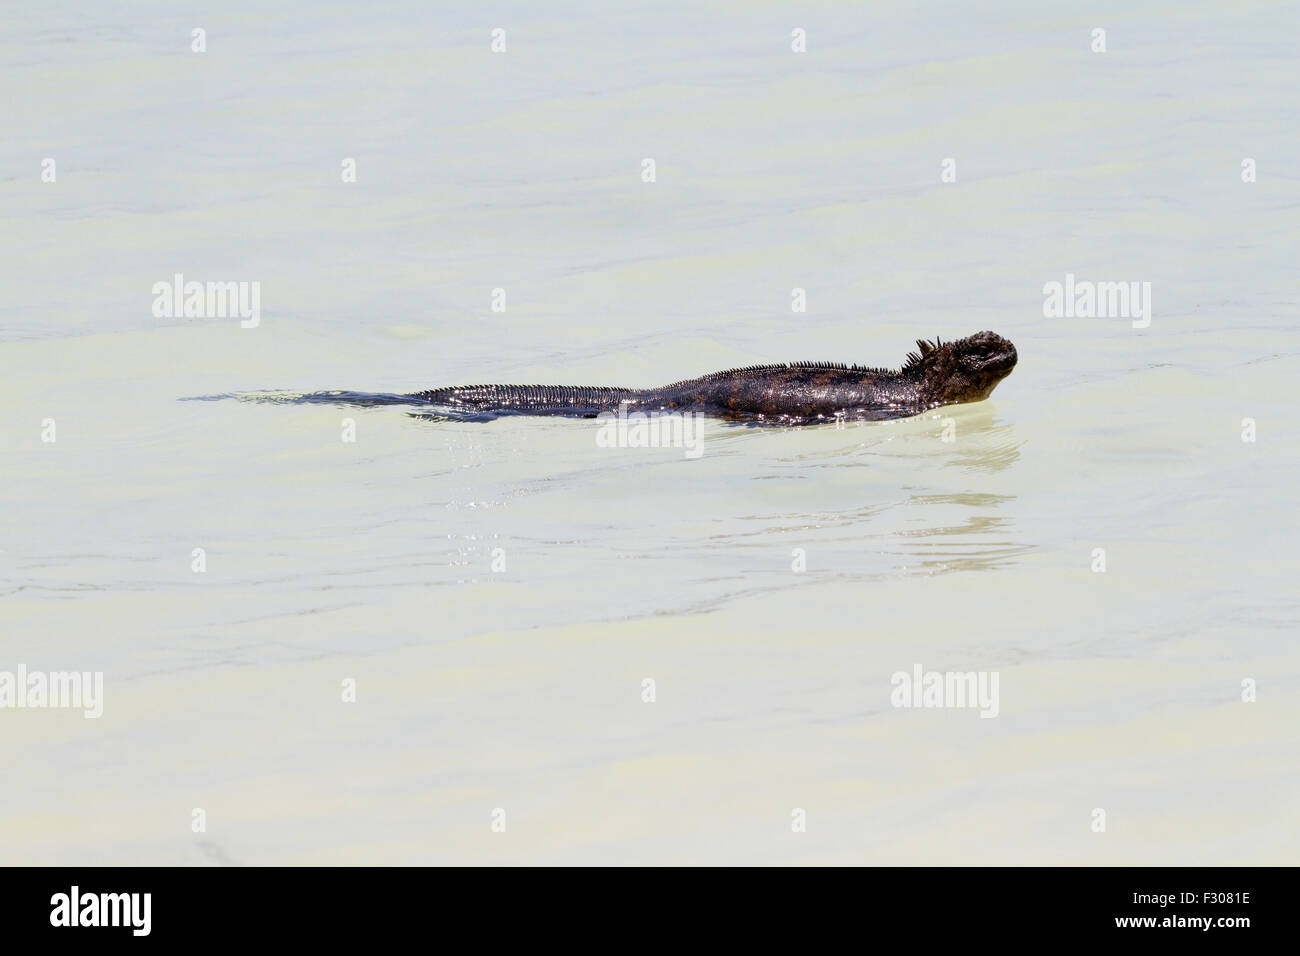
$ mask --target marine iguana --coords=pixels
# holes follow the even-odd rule
[[[508,415],[560,416],[587,418],[620,411],[698,413],[751,424],[804,425],[839,420],[882,420],[909,417],[935,407],[984,400],[1018,363],[1014,344],[992,332],[986,330],[952,342],[917,340],[918,351],[907,354],[905,363],[897,370],[814,361],[735,368],[649,390],[599,386],[489,385],[453,386],[403,394],[332,391],[309,393],[246,393],[236,396],[205,396],[197,401],[233,397],[260,402],[370,406],[397,404],[434,407],[434,416],[471,420],[488,420]]]
[[[535,415],[591,418],[621,409],[645,412],[697,412],[738,421],[784,425],[815,424],[839,419],[880,420],[908,417],[935,407],[984,400],[1018,362],[1014,344],[989,330],[951,342],[917,340],[917,349],[898,370],[831,363],[806,362],[754,366],[732,369],[651,389],[578,386],[504,385],[453,386],[416,392],[404,397],[455,409],[486,419],[506,415]]]

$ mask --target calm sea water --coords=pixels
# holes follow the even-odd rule
[[[310,14],[241,2],[195,11],[159,1],[115,9],[61,2],[9,12],[0,43],[5,136],[0,137],[0,669],[103,671],[105,712],[0,708],[0,863],[1294,863],[1298,857],[1296,392],[1299,368],[1296,20],[1279,4],[856,5],[626,4],[596,12],[577,4],[316,4]],[[1021,364],[988,401],[894,423],[784,431],[706,425],[704,451],[598,448],[592,422],[518,419],[482,424],[431,422],[400,409],[179,401],[187,397],[263,389],[397,391],[482,381],[649,385],[755,362],[813,359],[896,365],[918,336],[958,337],[988,327],[1015,341]],[[999,714],[891,706],[891,676],[915,668],[998,674]],[[179,273],[196,281],[260,282],[260,320],[156,318],[152,286]],[[1044,317],[1044,284],[1077,280],[1151,282],[1151,319]]]

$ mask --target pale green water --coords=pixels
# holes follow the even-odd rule
[[[0,43],[6,135],[0,140],[0,448],[0,668],[104,671],[105,714],[0,709],[0,863],[480,862],[1293,863],[1297,860],[1297,456],[1296,17],[1279,4],[947,7],[620,5],[619,10],[329,5],[308,16],[235,4],[213,17],[158,3],[114,11],[67,3],[13,15]],[[813,359],[896,365],[918,335],[956,337],[987,327],[1015,341],[1021,364],[988,402],[878,426],[777,431],[710,426],[699,461],[672,449],[598,449],[592,423],[523,419],[471,425],[420,421],[400,410],[180,402],[181,397],[254,389],[398,391],[479,380],[646,386],[750,362]],[[891,708],[890,675],[914,666],[1000,673],[1000,716]],[[154,319],[151,286],[179,272],[192,279],[261,282],[262,321]],[[1153,319],[1044,318],[1042,287],[1065,277],[1153,283]],[[1092,27],[1107,28],[1108,53],[1089,52]],[[189,52],[193,26],[207,28],[208,53]],[[792,28],[808,30],[808,53],[790,53]],[[507,29],[508,53],[489,52],[494,26]],[[957,182],[939,182],[943,158],[956,158]],[[345,157],[357,159],[358,182],[339,181]],[[1257,160],[1258,182],[1241,182],[1242,158]],[[794,287],[807,289],[808,312],[790,311]],[[640,181],[642,158],[657,160],[657,182]],[[791,833],[792,809],[807,811],[807,833]]]

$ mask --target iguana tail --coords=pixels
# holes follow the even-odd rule
[[[412,397],[437,405],[484,413],[581,416],[594,417],[604,411],[615,411],[623,401],[635,398],[637,390],[623,388],[580,386],[506,385],[473,385],[441,388],[413,393]]]

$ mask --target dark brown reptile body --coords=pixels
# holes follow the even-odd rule
[[[734,420],[781,424],[813,424],[837,419],[878,420],[911,416],[938,406],[983,400],[1017,363],[1017,352],[1012,342],[988,331],[950,342],[917,340],[918,348],[898,370],[810,362],[737,368],[650,389],[568,386],[482,385],[448,387],[413,393],[410,398],[487,417],[511,414],[592,417],[624,407],[633,412],[697,412]]]

